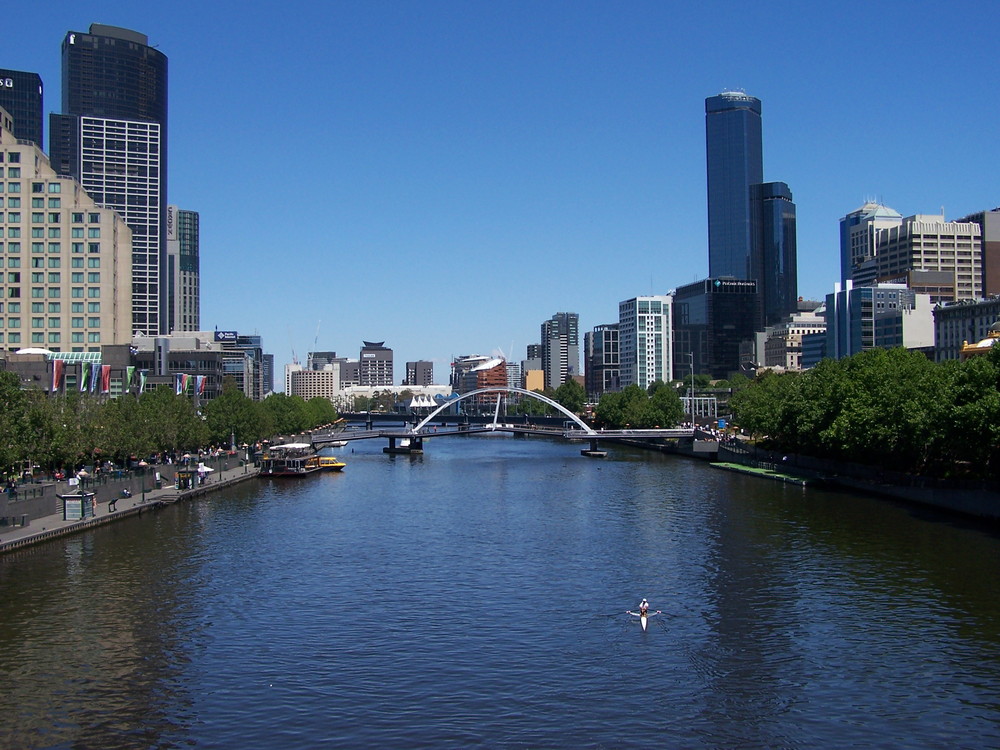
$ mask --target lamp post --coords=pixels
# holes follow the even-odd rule
[[[690,386],[688,391],[688,395],[691,418],[691,423],[693,429],[695,425],[695,411],[694,392],[695,388],[694,379],[694,361],[693,352],[688,352],[690,371]]]

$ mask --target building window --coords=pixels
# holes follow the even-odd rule
[[[83,333],[71,333],[71,343],[83,343],[84,339],[83,338]]]
[[[89,268],[100,268],[100,257],[95,257],[93,258],[88,258],[88,264],[87,264]]]
[[[60,272],[50,272],[48,276],[48,283],[53,284],[57,284],[61,283]]]
[[[100,287],[89,287],[87,293],[88,298],[100,298]]]
[[[57,227],[50,227],[48,231],[48,238],[57,238],[61,237],[61,228]]]
[[[83,302],[75,302],[71,304],[71,313],[83,313]]]
[[[48,184],[48,193],[61,193],[61,183],[56,182],[52,182]]]
[[[87,320],[87,327],[92,328],[100,328],[100,317],[89,317]]]
[[[34,343],[40,344],[44,343],[44,334],[40,332],[36,333],[31,333],[31,342]]]
[[[83,262],[84,258],[74,258],[76,257],[70,259],[72,268],[84,268]]]
[[[100,308],[101,302],[89,302],[88,305],[88,312],[93,313],[100,313]]]
[[[44,223],[44,212],[32,212],[31,219],[32,223]]]
[[[84,238],[84,231],[82,227],[72,227],[71,230],[71,238]]]
[[[100,343],[100,332],[92,332],[87,334],[87,339],[88,343]]]
[[[50,317],[48,320],[48,328],[57,328],[61,327],[61,318],[57,317]]]
[[[89,213],[89,223],[100,223],[100,218],[101,218],[99,213]]]
[[[71,283],[78,284],[83,284],[83,272],[71,272]]]
[[[19,227],[8,227],[8,235],[7,233],[8,238],[19,238],[21,235],[21,231]]]
[[[48,208],[61,208],[61,199],[57,197],[50,197],[48,200]]]
[[[100,227],[92,227],[88,229],[88,238],[100,238]]]
[[[88,243],[88,253],[100,253],[100,243]]]
[[[83,317],[71,317],[71,327],[76,328],[83,328],[84,321]]]
[[[60,343],[61,334],[57,332],[50,332],[48,335],[48,341],[50,344],[55,343]]]
[[[71,298],[84,298],[84,291],[82,287],[73,287],[71,290]]]
[[[88,283],[95,284],[100,284],[100,272],[89,272],[87,279]]]
[[[48,221],[51,223],[56,223],[60,222],[60,212],[49,212],[48,217]]]
[[[81,212],[73,212],[72,215],[72,223],[83,223],[84,218],[84,214]]]
[[[48,291],[48,298],[61,298],[61,287],[51,287]]]

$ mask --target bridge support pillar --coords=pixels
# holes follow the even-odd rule
[[[581,455],[588,457],[602,458],[607,456],[607,452],[598,448],[598,440],[595,438],[590,440],[590,448],[588,449],[581,450]]]
[[[383,452],[387,454],[423,454],[422,441],[422,437],[403,438],[398,445],[394,436],[388,436],[389,445],[383,448]]]

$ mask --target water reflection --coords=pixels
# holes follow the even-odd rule
[[[949,731],[979,747],[1000,742],[999,602],[991,590],[1000,570],[997,535],[923,516],[891,502],[769,484],[670,457],[618,450],[606,461],[582,459],[574,446],[545,442],[441,438],[430,441],[422,459],[382,455],[379,447],[357,448],[344,472],[286,482],[266,481],[0,559],[0,653],[0,681],[15,708],[0,726],[0,745],[14,747],[326,746],[395,743],[401,745],[774,747],[843,744],[935,745]],[[624,612],[644,596],[665,613],[644,634]]]

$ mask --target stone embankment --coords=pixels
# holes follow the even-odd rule
[[[151,467],[145,473],[106,477],[101,482],[89,482],[83,487],[69,487],[65,482],[19,486],[18,499],[6,498],[0,518],[0,555],[61,536],[77,533],[101,525],[151,511],[172,503],[192,499],[257,477],[257,467],[235,460],[210,462],[211,471],[207,472],[204,482],[189,489],[178,490],[174,484],[174,472],[178,466]],[[63,503],[59,496],[79,489],[95,493],[96,508],[93,516],[79,520],[64,520]],[[132,494],[128,497],[122,496],[125,489]]]

